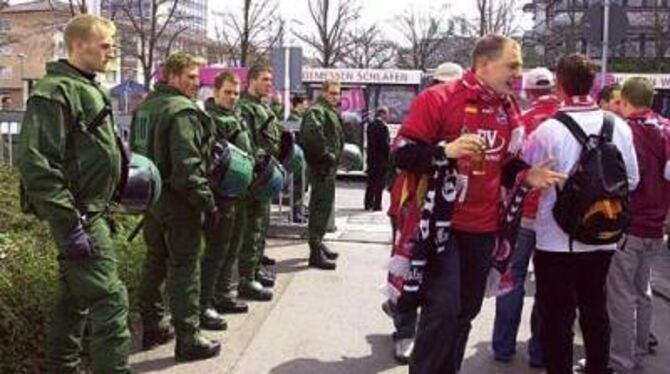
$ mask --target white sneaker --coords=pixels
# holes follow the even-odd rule
[[[411,356],[413,350],[414,340],[412,339],[399,339],[394,342],[394,357],[396,361],[400,364],[405,365],[409,364],[409,360]]]

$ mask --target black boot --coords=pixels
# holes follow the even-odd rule
[[[158,323],[143,323],[142,350],[149,350],[160,345],[166,344],[175,338],[175,334],[174,329],[166,319]]]
[[[308,220],[304,212],[304,207],[300,206],[298,207],[294,207],[293,210],[293,222],[296,223],[304,223]]]
[[[210,340],[205,338],[199,334],[188,338],[182,338],[178,337],[175,347],[175,357],[176,361],[181,362],[200,360],[211,358],[219,355],[221,350],[221,344],[216,340]]]
[[[260,262],[261,262],[261,265],[267,266],[271,266],[276,264],[276,260],[267,256],[263,255]]]
[[[271,301],[273,297],[273,293],[265,288],[257,281],[241,280],[238,289],[238,297],[243,299],[261,301]]]
[[[325,270],[336,270],[336,263],[333,261],[328,259],[325,254],[321,249],[322,248],[316,248],[310,249],[310,255],[308,263],[309,267]]]
[[[275,286],[275,278],[271,275],[273,274],[269,274],[261,269],[256,273],[256,277],[255,279],[264,287],[270,288]]]
[[[321,250],[324,254],[327,259],[335,261],[339,256],[339,253],[331,250],[324,244],[321,244],[320,248]]]
[[[270,267],[266,266],[261,266],[259,270],[259,274],[260,272],[264,277],[269,278],[273,280],[276,280],[276,274]]]
[[[201,312],[200,317],[200,325],[202,329],[207,330],[219,331],[223,331],[227,329],[227,323],[225,319],[213,308],[207,308]]]
[[[216,311],[220,314],[240,314],[247,313],[249,309],[248,305],[242,301],[230,299],[225,299],[215,304]]]

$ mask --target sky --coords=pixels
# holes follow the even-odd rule
[[[396,31],[393,26],[395,17],[407,10],[413,8],[421,12],[435,10],[435,3],[447,4],[448,8],[446,14],[453,15],[468,14],[474,14],[475,10],[476,0],[445,0],[441,1],[433,0],[358,0],[362,8],[360,22],[365,25],[377,24],[390,38],[397,38]],[[307,4],[308,0],[278,0],[282,14],[287,18],[302,19],[308,20],[309,13]],[[210,12],[220,12],[229,10],[232,3],[242,4],[242,0],[209,0]],[[533,24],[529,15],[523,15],[522,27],[527,28]],[[517,0],[518,5],[522,5],[530,0]],[[210,17],[210,29],[214,29],[211,22],[216,17]]]

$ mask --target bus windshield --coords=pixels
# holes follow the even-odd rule
[[[375,103],[371,106],[378,108],[384,106],[388,108],[390,113],[388,123],[393,124],[398,124],[402,123],[404,117],[408,111],[411,103],[417,93],[417,87],[406,85],[371,85],[368,94],[369,94],[368,101],[370,103]]]

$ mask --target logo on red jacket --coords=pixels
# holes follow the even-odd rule
[[[477,129],[477,133],[483,141],[486,147],[486,154],[493,154],[500,153],[504,149],[506,141],[505,141],[504,137],[498,135],[498,130],[482,129]]]

